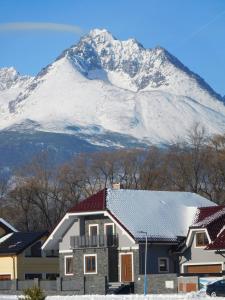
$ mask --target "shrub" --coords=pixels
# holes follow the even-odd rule
[[[28,288],[23,291],[25,298],[23,299],[28,300],[44,300],[45,298],[44,294],[41,288],[40,288],[36,286],[31,287],[33,288]]]

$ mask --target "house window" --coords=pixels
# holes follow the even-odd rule
[[[207,245],[208,243],[208,239],[205,232],[197,232],[196,235],[196,247],[203,247]]]
[[[97,256],[96,254],[93,254],[89,255],[84,255],[84,274],[97,274]]]
[[[73,275],[73,257],[71,256],[65,256],[64,261],[65,265],[64,263],[65,271],[65,275]]]
[[[168,272],[169,270],[169,263],[168,258],[159,258],[158,261],[158,269],[160,273],[164,272]]]
[[[32,280],[36,278],[41,279],[42,279],[42,274],[40,273],[26,273],[25,276],[25,280]]]
[[[112,223],[108,223],[104,224],[104,234],[107,236],[112,236],[114,233],[114,224]]]
[[[97,236],[99,232],[98,228],[98,224],[90,224],[89,227],[89,236]]]
[[[56,280],[57,278],[58,276],[59,278],[59,274],[57,273],[46,273],[46,280]]]

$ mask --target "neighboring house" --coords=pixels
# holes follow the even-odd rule
[[[58,257],[54,256],[55,252],[47,252],[43,255],[41,247],[47,237],[47,232],[14,232],[7,233],[7,234],[0,238],[0,280],[9,280],[18,279],[20,280],[37,278],[44,279],[54,279],[58,276],[59,272],[58,261]]]
[[[190,226],[185,245],[182,250],[182,255],[180,263],[180,267],[181,273],[203,274],[207,274],[212,275],[221,274],[225,272],[225,206],[213,206],[211,207],[207,207],[199,208],[196,214],[196,216],[193,224]]]
[[[176,274],[179,270],[178,257],[172,253],[181,240],[185,239],[189,227],[192,223],[198,207],[213,206],[212,202],[196,194],[185,192],[168,192],[137,190],[105,189],[74,206],[65,216],[57,226],[42,247],[44,251],[59,250],[60,258],[60,276],[65,280],[75,279],[80,282],[85,281],[86,287],[82,293],[105,293],[103,286],[106,280],[106,286],[119,286],[117,282],[121,284],[134,283],[135,293],[143,293],[143,277],[145,266],[145,234],[140,231],[146,231],[148,244],[147,259],[147,273],[149,277],[149,292],[168,292],[176,290]]]

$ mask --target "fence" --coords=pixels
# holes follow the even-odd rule
[[[60,294],[64,292],[68,294],[80,295],[89,294],[106,294],[106,276],[97,276],[97,282],[93,279],[88,278],[84,277],[78,277],[75,279],[70,279],[58,278],[55,280],[44,280],[36,278],[32,280],[10,280],[0,281],[0,293],[4,291],[8,293],[13,292],[22,291],[27,288],[30,288],[34,286],[37,286],[41,288],[45,291],[55,294],[59,293]]]
[[[37,286],[41,288],[45,291],[61,292],[62,291],[72,291],[76,294],[82,294],[84,290],[84,282],[83,278],[78,279],[74,280],[67,280],[60,278],[55,279],[57,280],[41,280],[36,278],[32,280],[8,280],[0,281],[0,292],[3,291],[21,291],[25,289],[30,288],[34,286]]]

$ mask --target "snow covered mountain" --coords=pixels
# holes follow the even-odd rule
[[[166,144],[179,137],[183,138],[196,121],[200,123],[212,134],[225,132],[225,109],[224,100],[201,78],[192,72],[163,48],[146,49],[134,39],[123,41],[117,40],[106,30],[95,29],[81,39],[78,44],[73,46],[66,50],[51,64],[46,67],[34,78],[22,77],[13,69],[0,69],[0,130],[5,131],[58,133],[76,136],[94,145],[116,146],[153,144]]]
[[[16,98],[31,82],[33,78],[28,76],[22,76],[12,67],[8,68],[1,68],[0,71],[0,115],[3,115],[4,113],[8,114],[8,108],[9,102]]]

